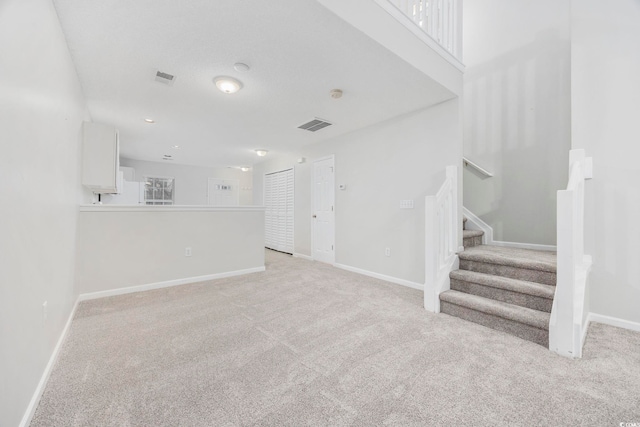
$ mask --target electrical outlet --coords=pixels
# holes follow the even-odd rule
[[[48,316],[48,309],[47,311],[48,305],[48,301],[44,301],[42,305],[42,311],[43,321],[46,321]]]
[[[186,247],[185,250],[185,257],[191,257],[192,255],[192,248],[190,247]]]
[[[390,257],[391,255],[391,253],[390,248],[385,248],[385,256]]]

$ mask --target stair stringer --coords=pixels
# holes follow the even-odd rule
[[[463,215],[467,218],[466,225],[467,230],[477,230],[485,232],[482,238],[482,244],[490,244],[487,242],[493,242],[493,231],[492,227],[470,211],[469,209],[463,206]]]
[[[440,277],[441,277],[436,283],[425,283],[424,294],[424,306],[426,310],[436,313],[440,313],[440,294],[446,291],[450,290],[450,273],[455,270],[459,269],[459,258],[457,254],[443,267]]]
[[[551,313],[549,328],[549,349],[559,355],[571,358],[581,358],[587,331],[589,324],[587,316],[588,312],[585,295],[587,291],[589,276],[592,264],[592,260],[590,256],[586,255],[583,259],[583,263],[576,273],[575,282],[571,328],[570,330],[561,330],[559,327],[559,310],[556,303],[557,299],[555,297]]]

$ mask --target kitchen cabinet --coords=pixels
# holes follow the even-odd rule
[[[99,123],[83,122],[83,129],[82,179],[82,184],[90,189],[95,193],[106,194],[118,193],[120,179],[119,178],[119,145],[118,134],[114,126]]]

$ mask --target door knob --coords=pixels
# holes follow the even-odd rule
[[[312,217],[315,218],[316,218],[316,214],[313,214]]]

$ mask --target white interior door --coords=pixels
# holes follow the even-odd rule
[[[335,179],[334,162],[334,157],[314,161],[313,170],[313,200],[312,223],[312,256],[315,260],[328,263],[335,263],[335,219],[334,204],[335,190],[334,183]]]
[[[214,206],[239,206],[239,180],[231,179],[208,178],[208,204]]]
[[[265,175],[264,185],[265,223],[265,246],[268,248],[292,254],[294,249],[294,169],[290,169],[268,174]]]

